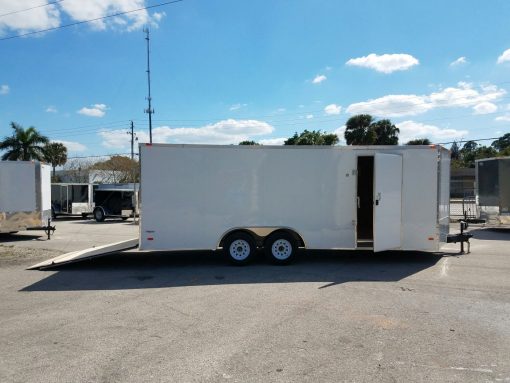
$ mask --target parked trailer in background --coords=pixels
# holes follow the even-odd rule
[[[485,220],[487,225],[492,226],[510,225],[510,157],[503,157],[499,158],[493,158],[477,160],[475,168],[476,170],[476,196],[481,218]]]
[[[139,245],[141,250],[188,250],[223,249],[232,262],[241,264],[250,261],[256,248],[264,248],[267,256],[275,263],[287,263],[294,257],[298,248],[327,249],[413,250],[436,251],[446,242],[449,229],[449,182],[450,156],[447,150],[439,146],[351,146],[347,147],[283,146],[229,146],[140,144],[141,173],[141,219]]]
[[[100,184],[94,189],[93,196],[95,206],[92,212],[94,218],[97,222],[101,222],[108,218],[119,218],[125,220],[138,214],[137,203],[139,184],[130,183],[132,184]]]
[[[32,161],[0,161],[0,233],[10,233],[32,229],[50,229],[48,223],[51,218],[51,166]]]
[[[52,214],[53,218],[57,218],[59,216],[85,216],[92,213],[95,206],[93,199],[93,192],[98,186],[94,184],[84,183],[53,183],[51,186],[51,192]]]

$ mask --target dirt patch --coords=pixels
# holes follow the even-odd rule
[[[55,257],[64,253],[56,250],[41,249],[25,248],[16,247],[12,245],[6,245],[0,244],[0,267],[20,265],[29,266],[32,264],[48,259]]]

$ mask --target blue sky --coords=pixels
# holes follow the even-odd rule
[[[297,131],[317,129],[342,135],[345,122],[354,113],[369,113],[379,118],[390,118],[401,130],[401,143],[413,138],[428,137],[435,142],[499,136],[510,131],[510,35],[509,31],[510,1],[365,1],[277,0],[273,1],[185,0],[179,3],[115,18],[27,37],[0,41],[0,137],[10,135],[9,123],[14,120],[24,126],[34,126],[52,139],[67,143],[71,157],[129,152],[128,120],[133,120],[140,141],[147,141],[146,90],[144,25],[151,25],[153,106],[155,110],[153,129],[154,141],[174,143],[236,143],[247,138],[267,144],[277,144]],[[156,4],[157,0],[64,0],[53,5],[0,17],[0,38]],[[44,0],[0,0],[0,15],[44,4]]]

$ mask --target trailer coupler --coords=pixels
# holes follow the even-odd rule
[[[460,242],[460,254],[465,254],[464,247],[464,242],[466,242],[468,247],[467,249],[467,253],[470,253],[470,244],[469,240],[473,237],[473,235],[469,233],[464,233],[464,232],[468,227],[468,223],[464,221],[460,221],[460,233],[448,235],[447,238],[447,243],[456,243]]]

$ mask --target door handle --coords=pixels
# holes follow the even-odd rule
[[[359,210],[360,207],[360,198],[358,195],[357,200],[357,206]]]

